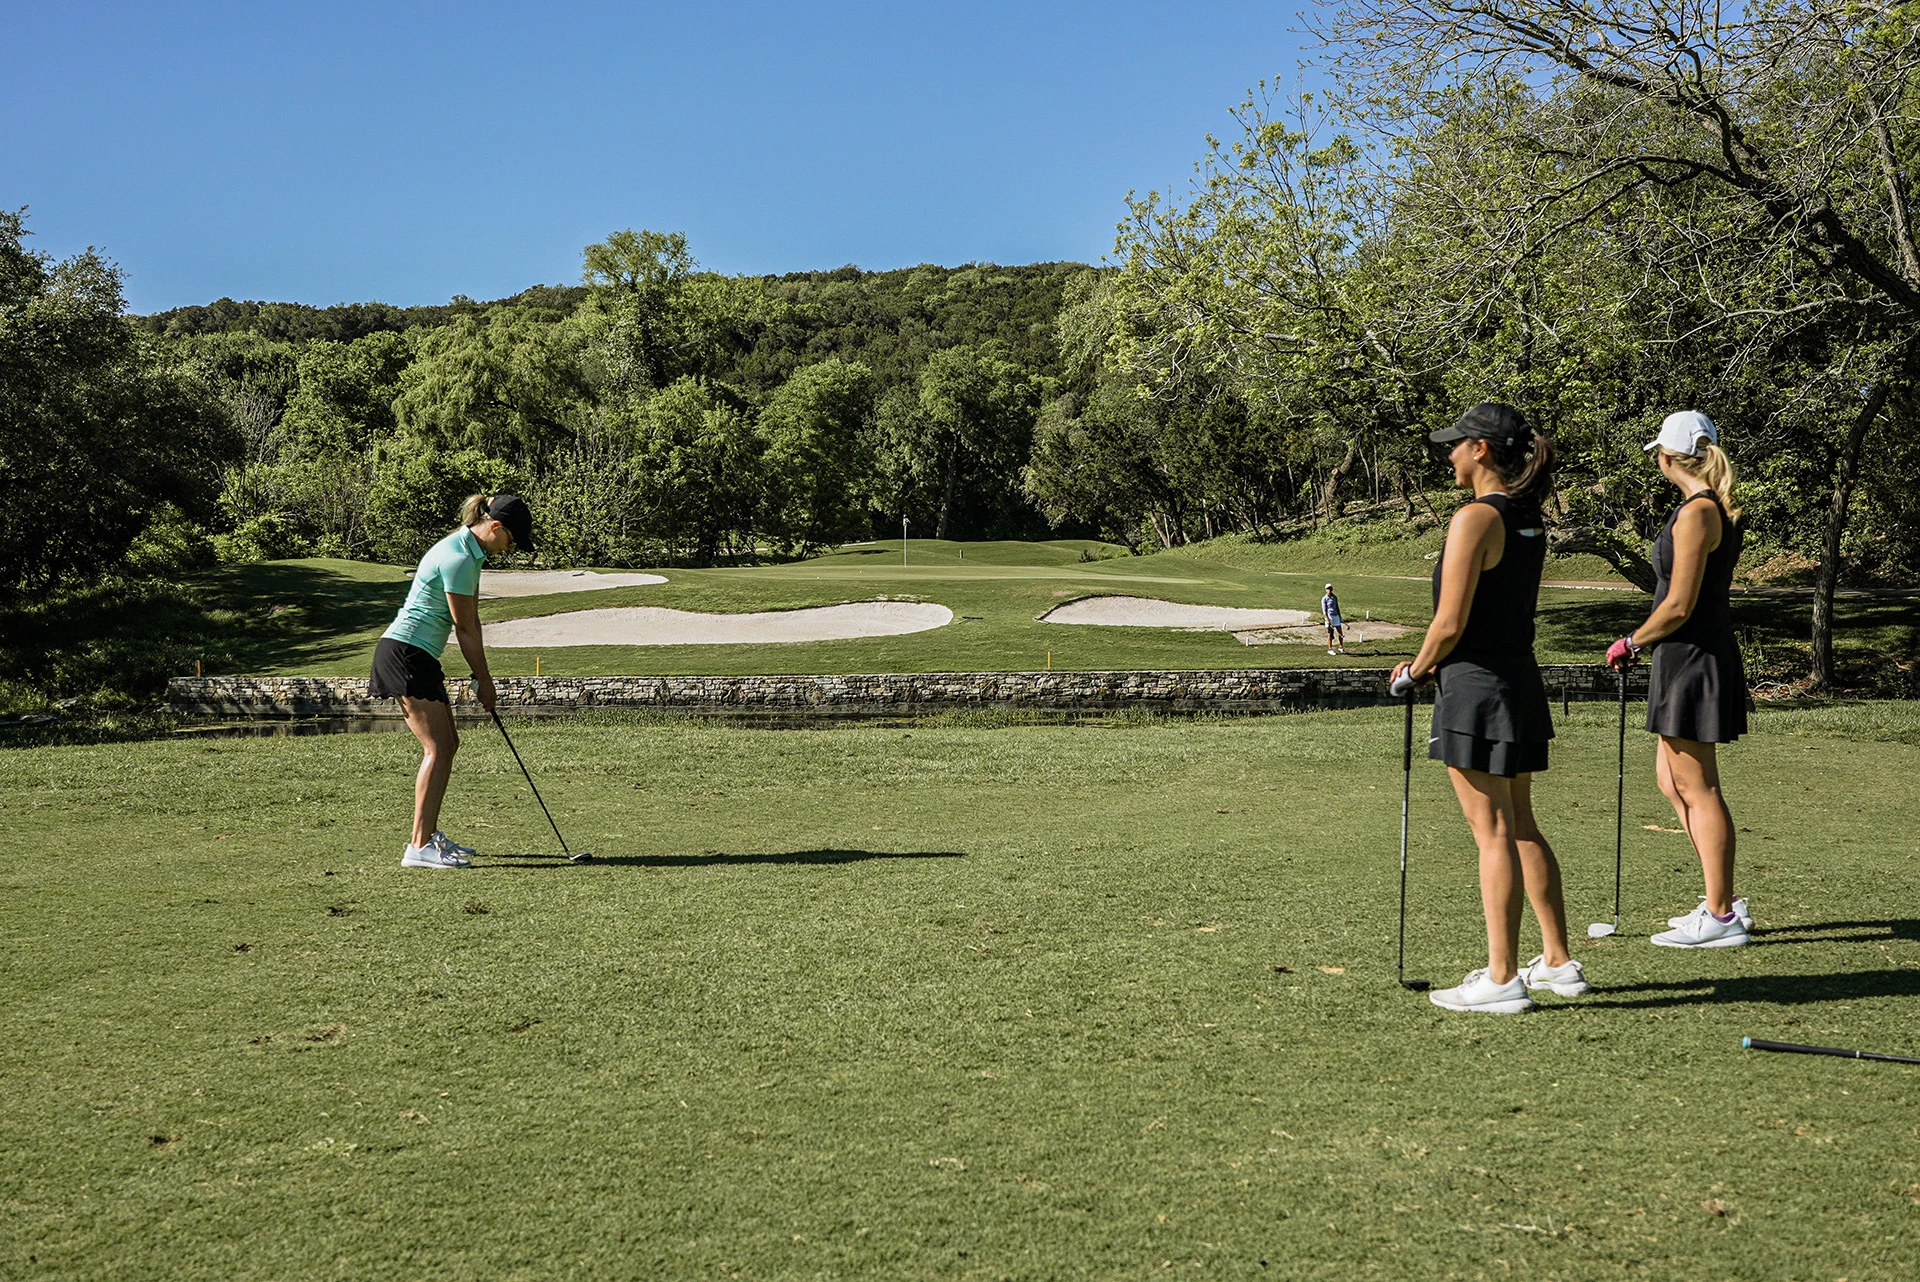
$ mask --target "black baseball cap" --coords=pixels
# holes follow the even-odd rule
[[[520,497],[513,495],[499,495],[492,498],[488,504],[487,515],[491,518],[500,521],[511,532],[517,550],[530,554],[536,552],[532,533],[532,520],[530,510]]]
[[[1497,402],[1482,402],[1467,410],[1453,426],[1435,431],[1428,435],[1428,440],[1437,444],[1447,444],[1469,438],[1485,439],[1511,445],[1530,441],[1534,432],[1520,411],[1506,404]]]

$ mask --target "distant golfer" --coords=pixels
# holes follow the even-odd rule
[[[1546,551],[1539,500],[1549,487],[1554,450],[1547,438],[1536,436],[1520,412],[1502,403],[1481,403],[1466,412],[1455,426],[1429,434],[1431,442],[1453,444],[1449,457],[1457,484],[1475,496],[1454,515],[1434,577],[1435,617],[1415,658],[1395,669],[1419,682],[1438,681],[1428,756],[1445,763],[1478,847],[1480,885],[1488,937],[1489,965],[1470,972],[1458,987],[1431,992],[1433,1003],[1456,1010],[1514,1014],[1531,1008],[1530,988],[1576,997],[1591,990],[1581,965],[1568,954],[1560,869],[1531,809],[1531,779],[1546,767],[1553,731],[1546,692],[1533,651],[1537,599]],[[1523,886],[1541,926],[1544,952],[1522,967],[1518,959]]]
[[[492,712],[497,699],[483,646],[477,605],[481,566],[489,555],[533,550],[530,511],[519,497],[473,495],[464,501],[460,514],[461,527],[435,544],[420,561],[404,604],[376,647],[369,692],[374,698],[398,698],[407,723],[423,747],[423,761],[416,780],[416,800],[412,833],[401,860],[404,867],[466,868],[475,850],[457,843],[439,829],[439,816],[459,739],[439,657],[452,631],[474,678],[481,706]]]
[[[1670,414],[1646,449],[1664,476],[1683,496],[1654,545],[1655,605],[1646,622],[1608,648],[1607,663],[1623,667],[1651,650],[1647,729],[1659,736],[1655,775],[1701,860],[1706,894],[1694,912],[1670,919],[1671,930],[1651,936],[1655,945],[1686,948],[1730,947],[1748,944],[1751,916],[1747,900],[1734,896],[1735,827],[1720,786],[1715,745],[1732,742],[1748,730],[1744,665],[1731,622],[1728,592],[1744,539],[1739,508],[1733,504],[1734,471],[1711,420],[1695,410]]]
[[[1327,583],[1321,605],[1327,632],[1328,654],[1344,653],[1344,633],[1340,605],[1332,583]]]

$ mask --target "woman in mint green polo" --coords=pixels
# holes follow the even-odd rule
[[[533,552],[530,511],[520,497],[473,495],[461,505],[461,527],[434,545],[420,561],[404,605],[377,645],[369,688],[372,698],[398,698],[408,725],[423,746],[423,761],[416,780],[416,803],[412,834],[403,854],[403,867],[460,868],[469,867],[473,849],[459,845],[439,829],[439,815],[459,740],[439,656],[452,633],[471,671],[481,705],[491,713],[497,701],[483,646],[477,606],[481,567],[487,557],[515,550]]]

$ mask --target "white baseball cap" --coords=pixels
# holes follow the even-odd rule
[[[1718,445],[1718,430],[1712,420],[1703,413],[1692,410],[1674,412],[1665,418],[1655,439],[1645,445],[1644,450],[1649,453],[1661,448],[1670,454],[1696,456],[1699,452],[1698,442],[1703,439]]]

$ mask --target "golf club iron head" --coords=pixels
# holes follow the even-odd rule
[[[1432,984],[1430,980],[1422,979],[1400,979],[1401,987],[1411,991],[1422,992],[1431,990]]]
[[[569,862],[576,864],[580,864],[592,862],[594,857],[591,851],[583,851],[575,852],[568,855]]]
[[[1617,933],[1618,923],[1591,923],[1587,930],[1588,937],[1597,939],[1608,937]]]

